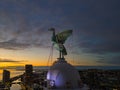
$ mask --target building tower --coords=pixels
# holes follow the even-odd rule
[[[53,28],[49,30],[53,31],[53,38],[52,36],[53,45],[56,45],[58,50],[59,50],[60,55],[59,57],[53,64],[48,71],[47,76],[47,89],[45,90],[50,90],[48,89],[53,90],[87,90],[89,89],[84,89],[82,82],[80,78],[80,76],[78,72],[75,68],[76,67],[74,67],[65,60],[64,56],[67,55],[67,52],[63,44],[64,44],[66,39],[72,34],[72,30],[68,30],[57,34],[55,36],[55,29]]]

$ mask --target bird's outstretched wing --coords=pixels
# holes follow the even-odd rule
[[[67,30],[65,31],[64,31],[60,33],[59,32],[56,36],[57,42],[58,43],[64,44],[68,37],[72,34],[72,30]]]

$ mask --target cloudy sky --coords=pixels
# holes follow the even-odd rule
[[[65,44],[68,54],[66,58],[69,62],[75,65],[93,65],[97,66],[102,65],[120,65],[120,4],[119,6],[120,1],[118,0],[0,0],[0,66],[11,66],[28,64],[39,65],[47,65],[48,59],[50,53],[50,49],[52,44],[51,39],[52,34],[48,29],[52,27],[54,27],[55,28],[57,33],[68,29],[72,29],[73,31],[73,35],[69,37]],[[58,53],[54,48],[53,62],[58,57]]]

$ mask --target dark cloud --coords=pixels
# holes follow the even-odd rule
[[[106,41],[102,40],[101,43],[98,39],[98,41],[92,41],[82,42],[80,43],[80,47],[82,47],[84,52],[91,53],[103,54],[110,53],[119,53],[120,51],[120,46],[119,48],[120,44],[118,41]]]
[[[34,36],[34,38],[31,34],[31,36],[28,35],[31,33],[27,34],[26,34],[21,37],[16,37],[16,39],[14,39],[14,38],[9,40],[0,42],[0,48],[12,50],[21,50],[33,47],[38,47],[47,48],[51,46],[50,44],[50,40],[46,40],[46,38],[43,33],[43,35],[41,35],[42,37],[41,39],[40,36]],[[34,35],[36,34],[33,34],[33,36]]]
[[[75,36],[77,41],[76,43],[78,43],[77,46],[82,49],[85,53],[103,54],[110,53],[119,53],[120,51],[120,42],[119,44],[120,38],[120,25],[119,27],[120,21],[120,10],[119,12],[120,7],[118,3],[119,3],[119,0],[114,1],[110,0],[109,2],[107,1],[92,1],[86,0],[88,1],[80,1],[82,5],[78,7],[79,8],[72,9],[77,13],[73,13],[69,15],[68,14],[69,21],[75,26],[76,30]],[[75,9],[77,9],[78,12],[75,11]]]
[[[31,45],[23,43],[18,43],[14,40],[10,40],[5,42],[0,42],[0,48],[12,50],[19,50],[27,48]]]
[[[105,57],[101,57],[97,62],[105,64],[116,65],[118,65],[119,67],[120,63],[120,56],[119,55],[117,56],[113,56]]]
[[[27,62],[23,60],[24,61],[20,61],[8,59],[4,59],[0,58],[0,63],[6,63],[4,62],[11,63],[18,63]]]
[[[35,47],[49,47],[51,44],[50,40],[51,38],[51,32],[47,32],[48,28],[54,27],[58,30],[56,32],[68,29],[73,29],[73,40],[68,40],[66,47],[67,49],[72,48],[68,46],[72,43],[73,43],[73,48],[77,49],[72,53],[80,54],[78,53],[82,51],[81,50],[85,53],[90,54],[104,55],[104,59],[105,57],[109,57],[105,55],[110,53],[114,54],[118,53],[120,57],[120,42],[119,44],[120,38],[120,4],[119,6],[120,1],[118,0],[108,0],[110,1],[104,0],[91,0],[93,1],[87,0],[71,0],[67,1],[63,0],[58,1],[54,0],[49,1],[47,0],[28,0],[18,0],[20,1],[14,0],[1,0],[0,5],[0,48],[15,50],[26,49],[24,48]],[[110,57],[112,58],[110,62],[115,58]]]

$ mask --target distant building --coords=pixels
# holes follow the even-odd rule
[[[33,73],[33,66],[31,65],[25,65],[25,73],[27,76],[31,76]]]
[[[25,65],[25,73],[24,80],[25,84],[31,85],[32,84],[33,72],[33,66],[31,65]]]
[[[10,79],[10,72],[7,70],[3,70],[3,79],[2,79],[4,83],[9,81]]]

